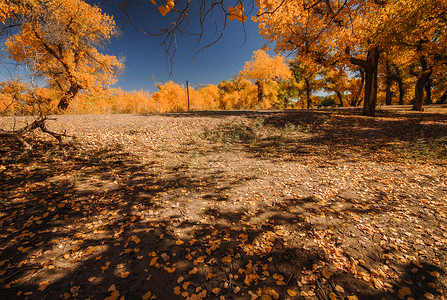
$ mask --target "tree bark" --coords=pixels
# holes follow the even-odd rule
[[[378,64],[380,56],[380,51],[378,47],[375,47],[368,51],[366,60],[359,59],[351,57],[351,63],[362,67],[365,73],[365,89],[363,105],[363,115],[375,117],[375,110],[377,102],[378,76]]]
[[[336,91],[336,94],[339,99],[340,103],[340,107],[344,107],[344,105],[341,92],[340,91]]]
[[[71,101],[77,94],[81,88],[78,84],[72,84],[68,91],[66,91],[60,100],[57,107],[58,109],[63,111],[67,110],[68,106]]]
[[[447,90],[446,90],[441,97],[437,100],[436,104],[442,104],[446,103],[447,97]]]
[[[311,109],[312,107],[312,100],[310,96],[311,96],[311,93],[309,81],[306,77],[305,81],[306,87],[306,99],[307,109]]]
[[[352,106],[357,107],[361,102],[361,100],[359,100],[362,90],[364,86],[365,78],[363,69],[360,69],[361,80],[360,84],[358,88],[352,95],[350,101],[350,106]]]
[[[422,105],[423,107],[424,95],[424,90],[427,83],[430,79],[430,77],[432,73],[432,68],[427,66],[427,62],[424,56],[421,56],[420,61],[422,69],[420,72],[417,72],[413,66],[410,70],[410,74],[417,77],[417,81],[415,87],[415,96],[412,110],[421,111],[423,110]]]
[[[263,86],[261,81],[257,81],[256,84],[258,88],[258,104],[262,103],[263,99]]]
[[[432,81],[430,78],[425,85],[424,87],[426,95],[425,100],[425,105],[432,104],[432,99],[431,95],[432,95],[431,91],[432,87]]]
[[[399,105],[403,105],[404,103],[404,99],[405,91],[403,81],[401,77],[400,76],[397,80],[399,88]]]
[[[392,93],[391,88],[393,81],[388,79],[387,77],[386,84],[386,89],[385,104],[387,105],[391,105],[392,103]]]

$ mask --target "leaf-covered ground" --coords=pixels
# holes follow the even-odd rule
[[[397,107],[379,111],[376,118],[362,117],[358,109],[272,112],[209,112],[157,115],[58,116],[56,121],[49,122],[49,127],[74,136],[62,152],[46,137],[37,137],[34,152],[24,157],[15,141],[1,140],[0,157],[0,299],[322,299],[445,299],[447,284],[447,108],[431,107],[419,114]],[[1,118],[3,126],[11,119]]]

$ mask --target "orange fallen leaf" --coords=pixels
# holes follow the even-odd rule
[[[107,261],[104,266],[101,267],[102,271],[103,274],[109,267],[111,263],[110,261]]]
[[[407,287],[401,287],[403,288],[399,289],[398,294],[399,298],[405,298],[405,296],[407,296],[411,295],[411,289]]]
[[[335,293],[333,292],[332,291],[329,295],[329,298],[332,300],[337,300],[338,299]]]
[[[154,257],[154,259],[153,257],[150,263],[149,266],[153,266],[157,263],[158,257]]]
[[[142,300],[148,300],[151,296],[152,295],[151,292],[152,291],[148,291],[147,293],[142,296]]]
[[[334,274],[326,269],[325,268],[322,272],[322,275],[327,279],[328,279]]]
[[[185,243],[181,240],[177,240],[176,243],[176,245],[181,245]]]
[[[225,263],[226,261],[228,263],[232,261],[232,259],[230,255],[224,257],[220,260]]]
[[[217,287],[213,289],[212,292],[217,295],[220,293],[221,289]]]
[[[288,295],[292,297],[296,296],[297,294],[298,293],[293,290],[289,289],[288,288],[287,293]]]
[[[198,270],[195,266],[190,272],[189,270],[189,274],[193,275],[197,273],[198,271]]]
[[[140,238],[139,238],[135,235],[134,234],[131,238],[131,241],[135,242],[137,244],[141,241]]]
[[[181,291],[180,287],[179,286],[175,286],[177,287],[174,287],[174,294],[179,295],[180,295]]]
[[[129,276],[130,272],[124,272],[120,274],[120,277],[124,279],[125,278]]]
[[[182,286],[183,289],[186,290],[187,290],[187,289],[190,284],[190,282],[188,281],[186,282],[184,282]]]
[[[47,281],[43,281],[39,283],[39,285],[38,290],[41,291],[45,290],[49,285],[50,284],[48,280]]]
[[[118,299],[119,295],[120,295],[119,291],[115,290],[112,291],[110,296],[105,298],[104,300],[114,300]]]

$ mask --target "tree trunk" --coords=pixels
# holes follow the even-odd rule
[[[386,77],[385,75],[386,80],[385,83],[386,83],[386,87],[385,104],[387,105],[391,105],[392,103],[392,95],[391,88],[394,81],[393,78],[393,72],[392,72],[390,63],[388,59],[386,59],[385,61]]]
[[[404,99],[405,91],[403,81],[401,77],[399,77],[397,81],[398,82],[399,90],[399,105],[403,105],[404,103]]]
[[[431,93],[432,83],[432,79],[428,80],[424,87],[425,89],[426,94],[425,103],[426,105],[431,104],[432,104]]]
[[[309,80],[307,79],[305,79],[306,89],[306,99],[307,109],[311,109],[312,107],[311,90],[310,91]]]
[[[442,104],[446,103],[447,97],[447,90],[446,90],[441,97],[437,100],[436,104]]]
[[[340,103],[340,107],[344,107],[344,105],[341,92],[340,91],[336,91],[336,94],[339,99]]]
[[[426,60],[424,56],[421,56],[420,61],[422,69],[419,73],[412,67],[410,70],[410,74],[417,77],[417,81],[415,87],[415,96],[412,110],[420,111],[424,110],[422,109],[424,98],[424,90],[427,83],[430,79],[430,77],[432,73],[432,68],[428,66]]]
[[[261,81],[257,81],[256,84],[258,88],[258,104],[262,103],[263,99],[263,86]]]
[[[81,88],[79,85],[75,84],[73,84],[68,91],[66,91],[60,100],[57,107],[58,109],[63,111],[67,110],[68,106],[71,101],[77,94]]]
[[[386,89],[385,104],[387,105],[391,105],[392,103],[392,93],[391,89],[393,81],[389,78],[387,78],[386,83]]]
[[[359,99],[362,92],[362,90],[364,86],[365,78],[363,69],[360,69],[361,81],[359,86],[357,90],[353,92],[353,93],[350,100],[350,106],[354,106],[354,107],[358,106],[361,102]]]
[[[363,105],[363,115],[375,117],[375,110],[377,102],[378,76],[378,64],[380,56],[380,49],[376,47],[368,51],[367,58],[366,60],[359,59],[355,58],[351,58],[351,63],[362,67],[365,73],[365,89]]]

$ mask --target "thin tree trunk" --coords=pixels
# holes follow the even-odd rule
[[[351,97],[350,101],[350,105],[355,107],[359,105],[361,102],[361,100],[359,100],[362,90],[364,86],[365,78],[363,69],[360,69],[361,80],[360,84],[358,88],[353,94]]]
[[[342,95],[340,91],[336,91],[336,94],[338,98],[340,103],[340,107],[344,107],[344,105]]]
[[[261,81],[257,81],[256,84],[258,88],[258,104],[262,103],[263,99],[263,86]]]
[[[399,105],[403,105],[404,104],[404,100],[405,92],[403,81],[401,77],[400,76],[397,80],[399,88]]]
[[[392,103],[392,95],[391,88],[394,81],[393,78],[393,74],[392,72],[390,63],[388,59],[385,60],[386,76],[386,87],[385,104],[387,105],[391,105]]]
[[[392,93],[391,89],[392,83],[393,81],[388,78],[386,81],[386,89],[385,104],[387,105],[391,105],[392,103]]]
[[[432,95],[431,91],[432,85],[432,79],[428,80],[424,87],[426,95],[425,102],[426,105],[431,104],[432,104],[432,99],[431,95]]]

